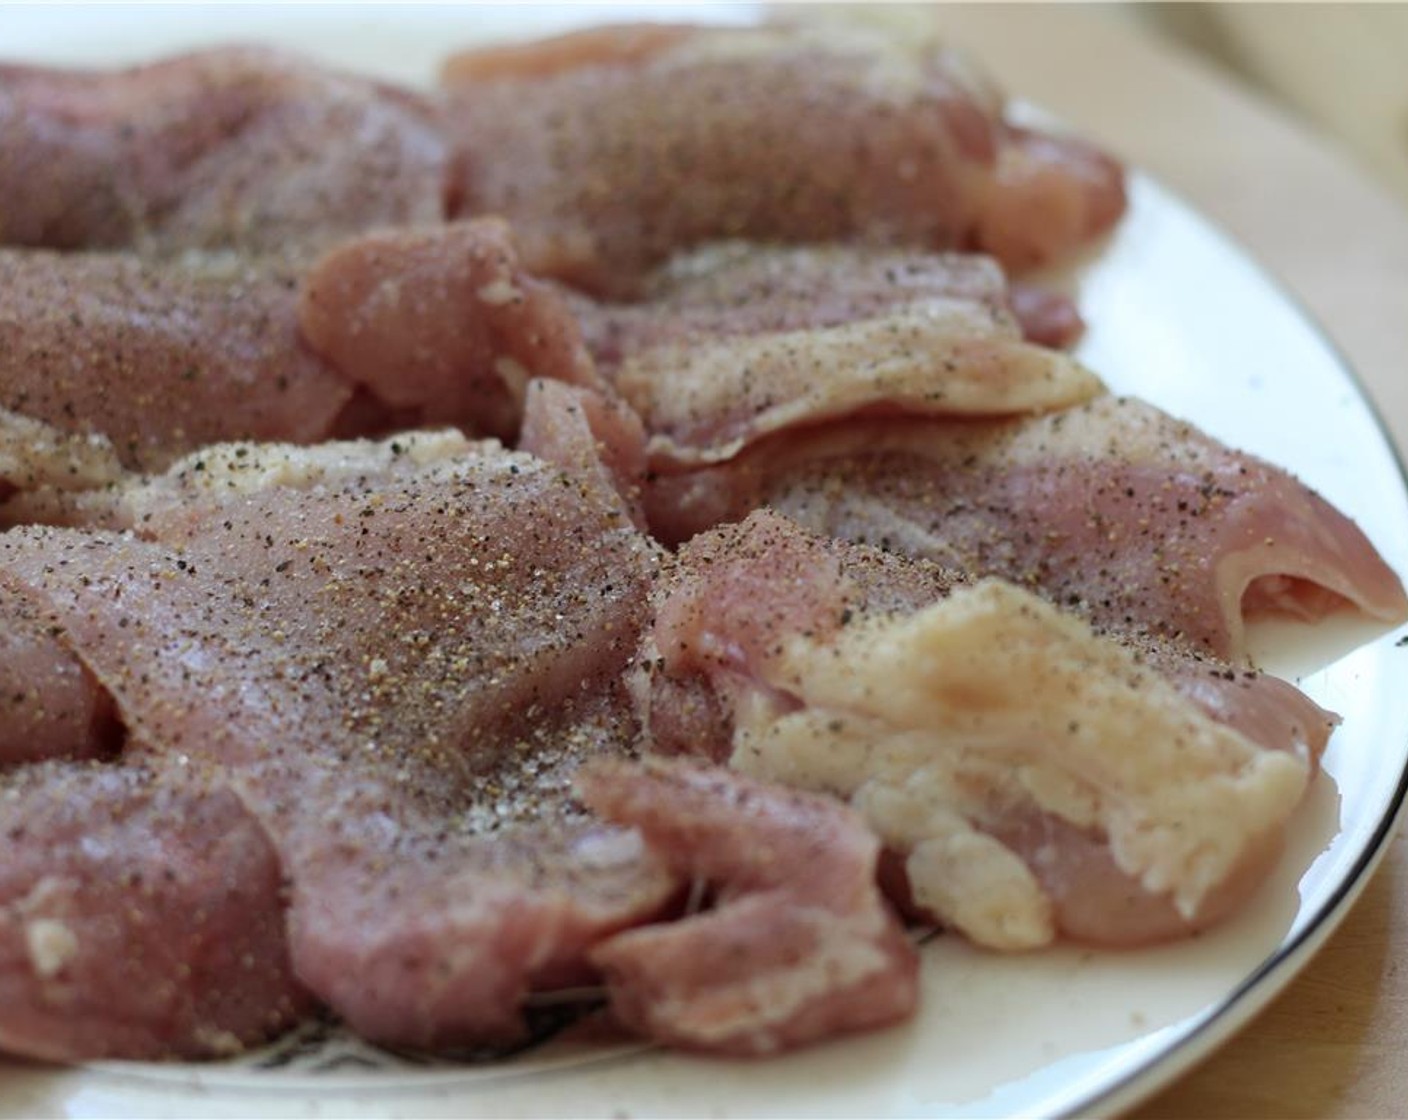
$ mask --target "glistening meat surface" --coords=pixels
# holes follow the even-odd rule
[[[1256,614],[1286,614],[1313,620],[1346,605],[1388,623],[1408,617],[1402,585],[1355,524],[1287,472],[1212,440],[1193,426],[1134,399],[1104,397],[1050,415],[1000,421],[878,421],[785,436],[712,470],[660,480],[646,502],[653,530],[672,541],[761,505],[770,505],[812,529],[941,563],[974,574],[1000,576],[1033,588],[1103,629],[1149,632],[1236,662],[1245,656],[1245,619]]]
[[[1003,118],[1001,101],[966,62],[921,36],[904,39],[867,30],[802,27],[711,28],[653,25],[602,29],[532,43],[467,52],[446,64],[447,116],[465,157],[463,213],[499,213],[515,224],[530,266],[600,294],[631,295],[645,273],[677,251],[722,238],[793,242],[864,241],[937,249],[972,248],[994,251],[1005,263],[1025,268],[1063,255],[1109,229],[1124,210],[1122,173],[1115,163],[1078,142],[1016,131]]]
[[[766,510],[686,545],[658,609],[637,694],[657,749],[722,755],[743,772],[847,797],[903,861],[909,893],[917,905],[985,946],[1031,948],[1062,934],[1097,943],[1128,944],[1181,935],[1215,921],[1244,897],[1276,856],[1285,823],[1301,796],[1331,725],[1327,714],[1275,681],[1270,691],[1206,665],[1203,676],[1224,707],[1217,720],[1184,683],[1013,585],[991,580],[968,584],[929,565],[811,535]],[[1258,743],[1237,729],[1261,721],[1275,731]]]

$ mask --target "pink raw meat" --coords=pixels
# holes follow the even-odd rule
[[[1099,379],[1066,354],[1025,340],[1004,275],[996,263],[984,257],[856,247],[751,247],[728,244],[678,258],[648,279],[640,303],[604,304],[579,296],[574,302],[588,347],[613,387],[638,411],[649,433],[652,467],[662,473],[725,459],[774,432],[866,415],[1005,415],[1065,407],[1104,391]],[[1026,297],[1029,312],[1055,322],[1060,297],[1046,296],[1041,302]]]
[[[849,796],[893,847],[944,868],[972,847],[993,874],[922,905],[986,943],[1013,948],[1043,943],[1057,933],[1096,943],[1131,944],[1178,936],[1217,920],[1248,893],[1279,851],[1279,833],[1328,738],[1334,719],[1285,682],[1231,669],[1172,647],[1122,649],[1009,585],[969,581],[928,563],[808,534],[775,513],[764,511],[685,545],[662,592],[636,695],[657,751],[727,760],[749,772]],[[1138,871],[1140,858],[1162,866],[1163,851],[1117,840],[1118,832],[1147,811],[1151,822],[1172,811],[1180,844],[1206,830],[1208,846],[1228,845],[1220,871],[1184,898],[1173,887],[1184,866],[1166,878]],[[1231,797],[1242,836],[1223,836],[1227,818],[1171,808],[1186,794],[1190,807]],[[1004,930],[1006,894],[1017,879],[1026,917]],[[1094,810],[1125,789],[1131,802]],[[908,682],[887,658],[928,683]],[[1099,782],[1100,795],[1082,792],[1086,778]],[[1242,785],[1260,767],[1265,775]]]
[[[0,779],[0,833],[6,837],[6,858],[0,866],[0,1050],[45,1060],[68,1061],[105,1057],[152,1058],[226,1056],[278,1033],[311,1010],[311,1000],[292,974],[286,944],[282,869],[262,829],[233,794],[202,782],[197,767],[150,770],[140,766],[51,763],[24,768]]]
[[[604,970],[613,1013],[643,1034],[685,1048],[748,1055],[768,1054],[841,1033],[887,1025],[911,1016],[917,1001],[917,955],[875,885],[879,843],[856,815],[831,798],[783,790],[713,767],[689,767],[676,762],[645,767],[598,763],[577,777],[586,802],[607,819],[638,828],[677,875],[711,889],[711,910],[614,935],[593,948],[592,961]]]
[[[330,251],[302,278],[298,318],[307,344],[348,380],[366,388],[408,424],[456,424],[471,432],[511,439],[517,434],[528,380],[541,376],[598,388],[600,384],[575,321],[560,297],[547,285],[526,274],[519,264],[509,229],[503,222],[485,219],[428,230],[391,231],[353,239]]]
[[[177,262],[153,263],[129,255],[0,250],[0,380],[0,407],[63,431],[104,438],[125,467],[159,470],[177,456],[205,444],[233,438],[281,439],[305,442],[328,437],[353,395],[353,386],[301,343],[291,283],[280,272],[251,263],[193,256]]]
[[[22,601],[9,594],[0,594],[0,770],[15,764],[51,758],[95,758],[108,756],[118,749],[122,735],[110,700],[77,658],[32,617]]]
[[[4,581],[54,624],[116,701],[130,735],[128,756],[186,757],[218,772],[269,834],[290,884],[291,953],[299,978],[371,1039],[401,1045],[442,1047],[514,1037],[526,993],[589,978],[584,952],[602,934],[659,912],[676,888],[632,836],[590,821],[569,799],[571,773],[584,757],[630,752],[635,732],[613,683],[635,649],[655,553],[593,483],[488,445],[390,479],[350,475],[331,486],[263,489],[233,496],[211,520],[180,530],[171,546],[92,531],[20,529],[3,537]]]
[[[772,506],[810,529],[940,563],[976,575],[999,575],[1035,589],[1103,629],[1146,633],[1187,643],[1218,658],[1239,661],[1245,656],[1245,618],[1273,613],[1315,619],[1346,606],[1390,624],[1408,617],[1403,586],[1361,531],[1345,516],[1283,470],[1218,443],[1189,424],[1132,398],[1105,397],[1046,416],[999,421],[878,421],[785,435],[716,469],[659,479],[646,498],[652,530],[671,542],[762,505]]]
[[[443,221],[453,193],[453,161],[434,102],[409,91],[322,69],[299,57],[268,48],[228,47],[187,54],[121,71],[97,72],[12,65],[0,67],[0,243],[70,249],[132,247],[145,250],[228,249],[280,254],[372,228]]]
[[[480,49],[451,58],[445,69],[451,126],[466,153],[462,213],[499,213],[515,224],[529,266],[600,294],[631,295],[646,272],[678,251],[721,238],[792,242],[859,241],[935,249],[970,248],[995,252],[1005,264],[1023,268],[1067,254],[1110,228],[1124,210],[1123,175],[1117,163],[1081,142],[1016,130],[1004,120],[1002,100],[966,61],[921,36],[906,39],[869,29],[785,26],[715,28],[641,25],[599,29],[526,44]]]

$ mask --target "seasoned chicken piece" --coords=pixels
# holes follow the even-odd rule
[[[65,249],[130,247],[165,252],[210,248],[281,254],[380,226],[442,222],[452,193],[453,160],[433,101],[390,86],[327,71],[291,54],[264,48],[230,47],[198,52],[116,72],[91,72],[16,65],[0,65],[0,243]]]
[[[632,834],[593,822],[570,799],[570,776],[584,757],[631,752],[636,732],[615,682],[637,644],[656,552],[586,480],[526,457],[485,446],[466,456],[433,457],[422,470],[394,469],[382,475],[327,472],[319,484],[265,487],[231,495],[191,522],[177,512],[145,525],[157,541],[98,531],[24,528],[0,536],[0,578],[56,631],[113,697],[128,733],[127,758],[186,759],[235,792],[272,843],[289,886],[289,950],[298,978],[371,1040],[437,1048],[516,1038],[527,993],[591,980],[586,950],[607,933],[661,912],[677,888]]]
[[[601,294],[633,296],[646,272],[678,251],[721,238],[792,242],[857,241],[934,249],[977,248],[1018,269],[1057,259],[1108,230],[1124,210],[1123,177],[1117,164],[1079,141],[1015,129],[1004,119],[1001,99],[966,61],[921,36],[902,39],[864,28],[780,26],[714,28],[652,25],[599,29],[538,42],[470,51],[451,59],[444,70],[450,125],[463,148],[466,170],[459,213],[499,213],[514,223],[530,267]]]
[[[639,304],[609,304],[578,297],[575,304],[587,345],[602,372],[640,415],[649,432],[652,469],[665,472],[727,459],[752,442],[781,430],[867,414],[998,415],[1063,408],[1104,391],[1099,379],[1063,352],[1025,341],[1001,268],[984,257],[848,247],[765,248],[729,244],[677,258],[651,278]],[[1051,317],[1058,297],[1046,297],[1042,312]]]
[[[0,1051],[56,1062],[115,1057],[139,1059],[223,1057],[268,1039],[311,1011],[313,1002],[293,975],[288,957],[281,867],[263,829],[228,789],[212,788],[194,768],[48,763],[0,776],[0,832],[7,837],[5,860],[0,861]]]
[[[351,382],[364,387],[408,424],[456,424],[475,434],[511,439],[518,433],[528,380],[545,376],[593,388],[602,387],[572,314],[554,289],[528,275],[520,265],[509,228],[499,220],[485,219],[426,230],[393,230],[353,239],[328,252],[303,276],[298,301],[299,321],[306,344]]]
[[[786,435],[715,469],[657,480],[646,499],[653,531],[670,542],[767,504],[809,528],[961,569],[1010,579],[1085,617],[1101,630],[1138,631],[1178,640],[1217,657],[1240,662],[1245,656],[1245,619],[1276,613],[1314,620],[1346,606],[1390,624],[1408,618],[1408,601],[1399,580],[1354,523],[1289,474],[1259,459],[1224,446],[1187,423],[1131,398],[1102,397],[1068,410],[1037,417],[990,421],[874,421]]]
[[[160,469],[181,454],[222,439],[255,438],[309,441],[328,436],[353,396],[353,386],[304,347],[299,337],[291,281],[279,271],[226,256],[192,256],[176,262],[149,262],[129,255],[0,250],[0,406],[24,419],[0,426],[0,467],[12,489],[40,483],[71,489],[113,481],[114,467]],[[49,438],[37,447],[27,429],[40,425]],[[62,470],[79,455],[74,475]]]
[[[314,443],[334,436],[375,435],[400,427],[455,424],[475,435],[517,436],[527,381],[540,376],[601,388],[573,315],[557,293],[523,272],[504,224],[486,220],[439,227],[433,234],[400,229],[351,239],[308,263],[198,252],[163,261],[119,254],[0,250],[0,437],[0,499],[16,490],[80,490],[118,483],[124,469],[158,470],[197,448],[232,439]]]
[[[907,895],[916,906],[985,945],[1007,949],[1041,946],[1061,934],[1096,943],[1133,944],[1185,934],[1219,919],[1266,873],[1329,732],[1332,718],[1281,681],[1264,688],[1212,664],[1174,674],[1009,583],[990,579],[971,583],[926,564],[807,534],[776,514],[761,512],[685,546],[658,608],[637,697],[657,750],[725,756],[742,773],[847,797],[903,862]],[[1240,728],[1260,730],[1266,738],[1253,741]]]
[[[784,790],[719,768],[657,762],[647,767],[603,763],[585,769],[576,780],[587,803],[605,818],[637,828],[677,874],[710,890],[713,908],[669,922],[629,930],[602,941],[591,952],[592,961],[604,970],[613,1013],[644,1035],[687,1048],[746,1055],[769,1054],[844,1032],[886,1025],[908,1017],[917,1005],[917,955],[876,886],[878,842],[857,815],[830,798]]]
[[[110,699],[76,657],[32,613],[23,602],[8,594],[0,594],[0,772],[16,764],[52,758],[99,758],[114,754],[122,736]]]

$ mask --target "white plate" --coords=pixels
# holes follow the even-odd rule
[[[1282,989],[1339,922],[1383,853],[1404,799],[1408,754],[1408,710],[1398,700],[1407,653],[1384,634],[1340,657],[1365,632],[1333,627],[1312,639],[1287,627],[1258,633],[1264,662],[1289,674],[1318,663],[1300,682],[1315,699],[1344,715],[1278,872],[1229,924],[1204,937],[1149,951],[1113,953],[1068,948],[1011,958],[978,952],[948,937],[924,947],[922,1011],[909,1026],[764,1062],[730,1063],[559,1038],[513,1059],[475,1066],[417,1065],[388,1058],[344,1038],[305,1037],[236,1064],[198,1067],[103,1063],[68,1071],[0,1061],[0,1113],[84,1116],[469,1116],[473,1115],[960,1116],[1111,1113],[1143,1099],[1223,1041]],[[1136,174],[1130,212],[1111,243],[1072,279],[1091,327],[1079,353],[1113,385],[1193,420],[1221,438],[1291,468],[1357,520],[1399,572],[1408,570],[1408,493],[1392,448],[1345,364],[1305,315],[1241,251],[1165,190]],[[445,50],[474,38],[577,24],[623,13],[619,5],[568,8],[191,8],[11,9],[4,14],[3,53],[56,63],[113,63],[229,39],[272,39],[387,76],[425,82]],[[705,15],[747,20],[748,8],[712,5]]]

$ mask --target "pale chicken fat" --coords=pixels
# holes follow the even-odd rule
[[[958,573],[866,546],[811,535],[771,511],[758,511],[741,524],[708,532],[682,549],[658,589],[654,626],[639,658],[634,697],[657,753],[699,755],[782,781],[852,797],[902,862],[885,861],[886,886],[906,912],[946,921],[989,943],[1030,947],[1058,934],[1089,944],[1128,946],[1179,937],[1218,921],[1237,906],[1274,860],[1286,821],[1274,804],[1278,790],[1289,804],[1312,776],[1335,719],[1294,687],[1168,643],[1099,637],[1026,591],[993,581],[974,586]],[[1200,807],[1204,780],[1213,805],[1248,801],[1247,834],[1238,839]],[[1164,790],[1158,776],[1170,765],[1173,785]],[[1199,829],[1208,829],[1209,852],[1200,850]],[[1142,727],[1162,740],[1125,732]]]
[[[115,482],[123,476],[124,469],[109,440],[102,435],[65,432],[42,421],[0,408],[0,497],[8,489],[21,491],[41,487],[63,490],[75,490],[98,487]]]
[[[0,524],[39,524],[134,530],[144,535],[171,538],[177,526],[195,526],[212,510],[270,489],[305,490],[320,486],[341,487],[367,480],[426,473],[476,456],[491,455],[503,450],[497,441],[472,441],[456,430],[446,429],[404,432],[379,440],[331,440],[311,445],[241,441],[211,445],[177,460],[160,475],[118,471],[106,486],[69,490],[51,486],[22,491],[0,506]]]
[[[1005,415],[1067,407],[1104,391],[1099,379],[1067,354],[1024,338],[1025,325],[1015,312],[1013,293],[997,263],[980,256],[842,246],[750,246],[729,242],[676,257],[649,278],[643,301],[624,305],[574,298],[586,345],[604,375],[638,412],[651,435],[649,449],[653,470],[675,471],[730,458],[744,447],[785,429],[826,423],[865,413],[959,416]],[[1061,298],[1050,294],[1037,301],[1042,317],[1056,317]]]
[[[911,854],[907,869],[915,898],[983,945],[1018,949],[1045,944],[1056,935],[1049,902],[1039,883],[1004,846],[973,824],[1003,802],[1017,800],[1107,837],[1117,865],[1153,894],[1170,894],[1183,917],[1195,919],[1205,896],[1241,869],[1246,854],[1283,825],[1304,793],[1310,772],[1306,762],[1286,753],[1266,751],[1193,709],[1175,690],[1125,652],[1028,593],[996,581],[984,581],[907,618],[862,620],[824,640],[792,635],[764,668],[763,683],[802,702],[801,712],[770,711],[764,703],[740,711],[732,765],[750,774],[849,796],[887,843]],[[992,906],[982,896],[995,883],[1003,904]]]

